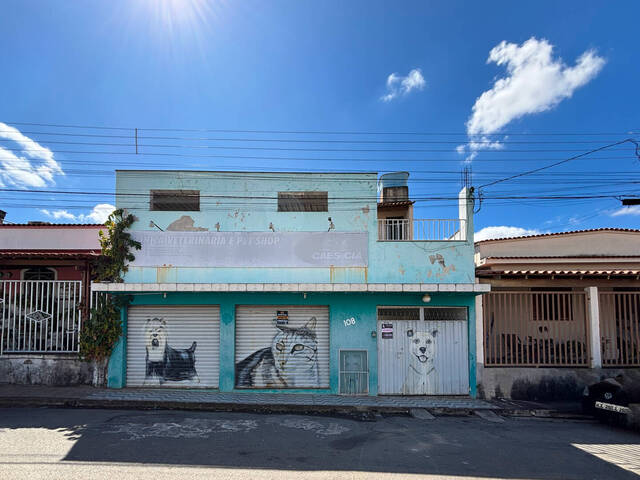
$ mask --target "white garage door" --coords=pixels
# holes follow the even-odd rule
[[[451,307],[402,308],[380,307],[378,311],[378,369],[379,375],[378,394],[430,395],[456,395],[469,393],[467,322],[467,308]]]
[[[236,388],[329,388],[329,314],[327,306],[237,306],[236,311]]]
[[[218,387],[219,377],[219,306],[133,306],[128,308],[127,333],[127,386],[198,387]]]

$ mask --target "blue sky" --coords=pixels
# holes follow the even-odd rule
[[[0,148],[1,208],[8,211],[7,220],[99,221],[113,202],[114,168],[188,168],[212,170],[317,170],[410,171],[412,196],[418,198],[416,218],[448,217],[456,213],[453,200],[428,197],[454,197],[459,189],[459,170],[469,164],[476,186],[522,171],[537,168],[624,138],[640,136],[637,87],[640,83],[636,18],[640,13],[639,2],[363,2],[140,0],[92,2],[5,1],[0,28],[3,87],[0,91]],[[511,227],[534,231],[557,231],[608,226],[639,228],[640,208],[621,210],[617,195],[639,195],[640,164],[629,143],[528,177],[481,189],[485,199],[476,218],[476,231],[489,227]],[[179,129],[378,132],[372,135],[154,131],[150,128]],[[103,192],[107,195],[35,194],[32,189]],[[545,195],[609,197],[589,199],[494,198],[502,196],[540,197]],[[139,128],[142,155],[132,155],[130,145],[134,127]],[[29,125],[25,123],[122,127],[114,130]],[[243,142],[238,139],[298,140],[294,142]],[[392,132],[418,132],[430,135],[383,135]],[[307,142],[336,139],[369,143]],[[236,139],[196,141],[189,137]],[[148,139],[144,136],[168,136],[180,139]],[[149,147],[145,144],[171,144],[179,147]],[[175,152],[179,157],[147,154]],[[243,150],[226,146],[264,148]]]

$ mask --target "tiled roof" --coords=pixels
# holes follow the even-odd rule
[[[475,242],[476,244],[481,243],[497,241],[526,239],[538,237],[542,237],[557,236],[581,233],[593,232],[608,231],[623,232],[640,233],[640,229],[611,228],[608,228],[604,228],[590,229],[578,230],[562,232],[554,232],[531,235],[523,236],[509,237],[505,237],[490,239],[482,240]]]
[[[492,270],[478,268],[480,269],[476,269],[476,276],[481,277],[506,276],[516,276],[520,277],[525,276],[640,276],[640,270],[614,270],[610,269],[594,270],[512,270]]]
[[[378,203],[378,208],[386,208],[399,207],[410,206],[414,204],[416,202],[408,200],[404,200],[406,201],[391,201]]]
[[[102,224],[90,224],[68,223],[42,223],[38,224],[18,223],[1,223],[0,228],[66,228],[102,228],[105,226]]]
[[[63,251],[57,250],[45,251],[23,250],[0,250],[0,258],[5,259],[17,258],[40,259],[79,259],[96,258],[102,255],[100,250],[89,250]]]

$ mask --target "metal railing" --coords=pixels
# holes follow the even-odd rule
[[[640,366],[640,292],[599,292],[599,308],[602,361],[603,366]]]
[[[79,348],[78,338],[82,323],[82,281],[73,281],[5,280],[0,282],[0,308],[1,312],[0,355],[4,353],[77,353]]]
[[[378,219],[378,240],[383,241],[462,241],[466,240],[464,233],[465,220],[461,219],[413,219],[412,221],[408,219]]]
[[[483,317],[485,366],[588,366],[590,359],[588,335],[587,300],[585,292],[544,292],[514,291],[512,292],[494,292],[483,295]]]

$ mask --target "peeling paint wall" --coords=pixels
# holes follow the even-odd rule
[[[377,174],[293,173],[183,172],[162,172],[118,171],[116,179],[117,207],[126,209],[138,219],[131,229],[139,231],[154,230],[152,222],[167,231],[328,232],[368,232],[369,267],[267,268],[186,268],[174,265],[159,267],[132,267],[125,277],[126,282],[247,283],[474,283],[472,209],[469,205],[461,206],[461,214],[468,217],[468,230],[465,241],[422,241],[378,242],[377,205]],[[169,190],[200,190],[201,212],[150,211],[148,199],[127,192],[147,192],[152,189]],[[277,212],[277,195],[278,191],[328,191],[329,212]]]

